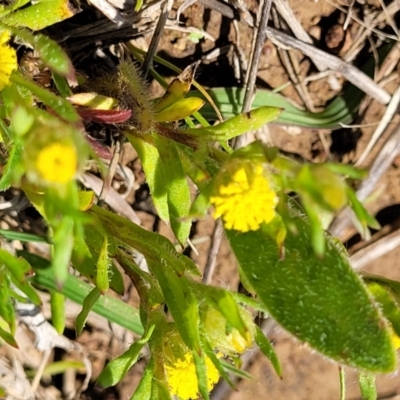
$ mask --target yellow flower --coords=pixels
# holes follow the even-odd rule
[[[222,217],[224,224],[227,229],[232,229],[243,232],[259,229],[261,224],[270,222],[275,217],[275,208],[278,202],[278,198],[272,187],[265,170],[262,164],[249,161],[235,160],[228,164],[216,179],[214,194],[209,198],[215,209],[213,216],[216,218]]]
[[[36,169],[42,179],[51,183],[55,183],[64,184],[69,182],[76,174],[78,161],[76,150],[74,145],[56,142],[46,146],[39,151],[36,161]]]
[[[8,31],[0,32],[0,90],[2,90],[9,82],[10,77],[12,72],[17,68],[17,64],[16,51],[11,47],[7,43],[10,38],[10,34]]]
[[[393,329],[391,329],[391,338],[393,345],[396,350],[400,348],[400,337],[395,333]]]
[[[195,365],[194,363],[192,354],[188,352],[184,355],[184,358],[178,359],[170,365],[169,364],[165,365],[165,370],[166,372],[168,385],[171,393],[184,400],[195,399],[199,398],[198,389],[198,382]],[[218,371],[210,359],[206,357],[205,361],[207,372],[207,376],[208,380],[207,384],[209,392],[218,381],[219,375]]]

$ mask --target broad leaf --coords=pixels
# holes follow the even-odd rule
[[[361,280],[350,267],[348,260],[332,238],[325,237],[325,255],[320,258],[316,255],[311,243],[311,231],[309,222],[303,217],[293,212],[292,221],[297,231],[288,230],[284,245],[284,257],[280,259],[280,253],[276,242],[260,231],[241,233],[227,230],[227,235],[241,268],[242,272],[276,321],[300,340],[305,342],[323,354],[341,363],[373,372],[390,372],[396,367],[396,359],[389,331],[378,309],[371,299]]]
[[[2,22],[11,26],[22,27],[26,27],[35,31],[40,30],[71,17],[75,14],[68,0],[41,0],[27,7],[22,8],[10,14],[3,18]]]

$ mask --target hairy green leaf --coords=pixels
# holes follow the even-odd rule
[[[311,243],[311,230],[309,221],[293,212],[292,221],[297,231],[288,230],[284,246],[284,256],[280,259],[280,253],[276,243],[261,231],[242,233],[231,231],[226,231],[233,250],[240,264],[242,272],[276,321],[300,340],[305,342],[323,354],[341,363],[373,372],[390,372],[395,368],[396,359],[389,332],[376,306],[372,301],[365,287],[360,279],[352,270],[347,259],[334,240],[327,236],[325,246],[326,250],[323,257],[317,257]]]

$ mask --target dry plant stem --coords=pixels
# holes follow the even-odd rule
[[[34,378],[32,382],[31,387],[32,393],[34,393],[37,389],[39,385],[41,378],[42,378],[45,367],[50,356],[52,351],[52,348],[48,348],[50,349],[46,349],[43,353],[41,362],[37,370]]]
[[[383,116],[379,124],[373,134],[367,146],[355,164],[355,166],[359,166],[363,164],[366,159],[377,142],[392,120],[398,109],[400,104],[400,86],[395,92],[392,97],[392,99],[387,107]]]
[[[352,83],[381,104],[385,104],[389,103],[391,96],[368,76],[355,67],[343,61],[339,58],[325,52],[275,29],[268,27],[266,30],[269,37],[279,45],[289,46],[300,51],[314,61],[322,63],[331,69],[339,73]]]
[[[250,61],[250,66],[246,81],[246,94],[244,99],[244,103],[242,108],[242,112],[246,112],[250,111],[251,104],[255,83],[257,76],[258,69],[261,52],[265,41],[267,36],[266,32],[272,0],[264,0],[260,6],[259,15],[260,15],[256,33],[256,38]]]
[[[310,98],[310,96],[303,82],[302,83],[298,76],[299,74],[299,65],[295,54],[289,50],[278,47],[278,53],[285,69],[298,94],[306,108],[311,112],[315,112],[315,109]],[[272,7],[272,14],[275,26],[278,28],[281,28],[281,24],[276,10]]]
[[[242,108],[242,112],[246,112],[250,111],[258,69],[261,52],[266,38],[267,26],[272,0],[264,0],[260,5],[257,24],[256,37],[252,50],[250,58],[250,64],[246,78],[246,91],[244,101]],[[241,135],[235,140],[233,148],[238,149],[247,143],[246,135]]]
[[[210,284],[215,267],[218,254],[222,238],[223,232],[223,228],[222,223],[219,218],[216,222],[214,230],[211,239],[211,244],[207,259],[202,279],[202,282],[206,284]]]
[[[400,229],[397,230],[389,234],[382,237],[376,241],[366,246],[355,253],[350,257],[350,261],[353,269],[358,270],[362,268],[369,263],[377,259],[393,250],[399,246],[400,246]]]
[[[121,146],[121,142],[122,141],[118,140],[115,144],[115,146],[112,158],[110,164],[108,173],[106,178],[104,181],[99,197],[99,201],[100,203],[104,201],[107,196],[109,190],[111,186],[118,164],[118,163],[120,156]]]
[[[397,124],[392,134],[381,150],[379,154],[376,158],[370,170],[369,176],[363,181],[356,193],[358,198],[362,203],[371,194],[380,179],[390,166],[395,158],[400,152],[400,124]],[[352,224],[352,212],[349,208],[345,208],[337,217],[330,226],[329,231],[332,235],[342,239],[346,233],[346,231]]]
[[[112,209],[129,220],[139,225],[142,223],[139,218],[128,202],[123,198],[121,196],[114,188],[110,187],[104,200]],[[96,176],[90,173],[83,173],[79,178],[80,182],[87,188],[89,188],[93,190],[97,196],[99,196],[103,186],[103,181]]]
[[[386,16],[386,19],[391,27],[396,34],[398,38],[399,36],[399,31],[397,28],[396,24],[393,19],[391,14],[389,13],[385,4],[384,1],[380,0],[379,1],[381,5],[382,9]]]
[[[351,17],[363,27],[363,31],[361,33],[351,46],[344,58],[345,62],[351,62],[357,55],[361,49],[364,42],[368,35],[370,35],[372,31],[379,35],[384,35],[383,33],[373,29],[378,25],[386,21],[387,17],[393,17],[400,9],[400,2],[394,1],[387,6],[385,11],[380,12],[373,21],[370,21],[367,25],[357,18]],[[345,9],[335,4],[333,5],[343,12],[346,13]],[[397,40],[397,38],[392,35],[390,39]]]
[[[125,22],[120,13],[106,0],[90,0],[89,3],[90,4],[97,8],[101,13],[109,19],[115,24],[119,27]]]
[[[225,399],[228,395],[233,390],[224,379],[218,384],[212,392],[210,396],[211,400],[221,400]],[[257,349],[253,351],[248,351],[240,357],[242,361],[242,365],[241,369],[245,370],[250,366],[253,360],[257,357],[261,350]],[[265,319],[261,325],[261,328],[265,336],[269,336],[276,325],[275,321],[270,318]],[[232,383],[237,383],[240,378],[235,375],[232,379]]]
[[[282,18],[285,20],[287,24],[293,32],[296,38],[306,43],[312,44],[313,42],[311,38],[302,26],[294,14],[287,0],[274,0],[274,4]],[[328,68],[325,64],[315,61],[315,65],[320,72],[324,71]]]
[[[163,10],[161,16],[160,16],[156,27],[150,44],[149,49],[146,55],[142,66],[144,73],[144,77],[146,77],[148,73],[150,68],[152,68],[153,64],[153,57],[155,54],[160,40],[164,30],[168,17],[170,11],[172,10],[173,0],[166,0],[164,4]]]

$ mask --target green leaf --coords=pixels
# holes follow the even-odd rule
[[[155,359],[151,358],[146,367],[143,373],[142,378],[135,392],[130,399],[131,400],[150,400],[152,381],[153,381],[154,367],[154,360]]]
[[[23,39],[27,43],[31,45],[39,55],[42,62],[46,66],[54,73],[62,76],[74,81],[75,79],[75,71],[71,61],[66,53],[60,45],[45,35],[39,34],[33,34],[29,31],[19,29],[14,31],[16,35]]]
[[[13,183],[17,183],[23,175],[25,173],[22,161],[24,148],[22,141],[16,138],[10,151],[8,159],[2,175],[0,179],[0,190],[4,191],[10,187]]]
[[[290,101],[280,94],[272,91],[258,89],[252,103],[254,108],[264,106],[278,107],[284,110],[277,118],[277,122],[286,125],[294,125],[311,128],[332,129],[342,128],[342,124],[350,123],[353,119],[353,113],[358,107],[362,99],[365,95],[359,90],[353,87],[352,90],[347,90],[344,96],[337,96],[321,113],[313,113],[296,108]],[[215,88],[207,90],[220,110],[224,118],[229,118],[241,112],[246,89],[233,87],[231,88]],[[215,112],[208,103],[202,109],[202,115],[208,119],[215,119]],[[196,91],[188,93],[188,96],[202,96]]]
[[[255,341],[258,346],[264,355],[270,360],[273,367],[275,371],[282,380],[282,369],[279,360],[275,351],[272,345],[268,339],[264,336],[264,334],[261,329],[257,326],[256,325],[256,330]]]
[[[183,119],[191,115],[195,112],[199,110],[204,104],[204,100],[194,97],[189,98],[184,98],[179,100],[172,105],[158,112],[155,116],[156,121],[161,122],[167,122],[178,121]]]
[[[17,258],[7,251],[0,248],[0,263],[5,264],[8,269],[12,275],[17,281],[21,283],[25,281],[25,273],[29,271],[30,267],[28,263],[24,260],[20,258]]]
[[[398,304],[394,300],[389,290],[380,284],[378,283],[372,282],[367,285],[368,289],[372,294],[375,300],[379,305],[384,315],[390,322],[395,333],[400,337],[400,310]]]
[[[96,286],[101,292],[103,294],[108,291],[109,287],[109,278],[108,274],[109,266],[110,261],[108,255],[108,239],[106,234],[103,238],[103,243],[101,247],[99,257],[97,261]]]
[[[96,383],[100,385],[104,388],[116,385],[120,381],[123,379],[129,370],[136,362],[140,354],[140,352],[150,338],[155,326],[153,325],[143,337],[139,340],[133,343],[127,351],[107,364],[97,379]]]
[[[201,352],[199,328],[200,320],[197,300],[185,275],[179,277],[171,264],[169,264],[166,260],[162,263],[155,262],[148,260],[148,266],[150,270],[156,277],[164,295],[169,310],[175,321],[176,325],[183,340],[188,347],[200,354]]]
[[[0,327],[0,337],[7,343],[11,346],[18,349],[18,345],[14,338],[11,334]]]
[[[199,275],[199,271],[193,262],[187,257],[177,252],[171,242],[161,235],[148,231],[129,221],[108,211],[104,210],[94,205],[88,213],[98,217],[103,227],[109,235],[111,235],[132,247],[144,255],[146,259],[163,264],[167,263],[172,266],[178,274],[182,274],[187,271],[193,274]]]
[[[0,235],[9,240],[17,240],[25,242],[33,242],[44,243],[48,243],[48,239],[44,237],[33,234],[31,234],[23,232],[14,231],[10,230],[0,229]]]
[[[396,302],[400,304],[400,282],[396,281],[380,276],[378,276],[370,274],[363,272],[362,277],[365,283],[368,285],[372,282],[376,282],[377,283],[386,289],[394,298]]]
[[[204,357],[200,356],[195,352],[192,352],[194,364],[195,364],[196,372],[198,383],[198,388],[201,395],[204,400],[210,400],[208,386],[207,369]]]
[[[141,138],[134,137],[131,135],[127,135],[129,141],[137,152],[141,161],[144,172],[145,172],[146,180],[149,186],[152,199],[154,205],[160,218],[165,222],[169,222],[169,211],[167,193],[164,182],[164,171],[161,165],[161,160],[160,155],[156,147]]]
[[[97,287],[96,287],[92,289],[92,290],[86,297],[83,302],[82,306],[83,306],[81,311],[78,315],[76,319],[76,331],[78,335],[82,333],[85,324],[89,314],[92,309],[94,305],[100,297],[101,293]]]
[[[12,81],[17,84],[27,89],[35,96],[47,106],[54,110],[60,117],[69,122],[79,122],[79,117],[77,113],[71,104],[67,100],[62,98],[58,96],[30,81],[17,72],[12,75]]]
[[[315,253],[311,243],[311,228],[307,220],[293,211],[292,222],[296,228],[296,232],[288,230],[285,245],[284,258],[280,258],[280,254],[277,244],[261,231],[242,233],[231,231],[226,232],[241,269],[260,299],[267,307],[271,316],[288,331],[323,354],[341,363],[373,372],[390,372],[395,368],[396,359],[389,331],[378,310],[360,279],[350,267],[348,260],[332,238],[325,236],[325,255],[319,258]]]
[[[84,300],[93,288],[92,286],[82,281],[82,279],[72,275],[68,275],[64,285],[61,289],[55,284],[54,273],[49,267],[48,261],[35,255],[30,254],[25,251],[20,252],[30,262],[36,274],[31,279],[32,282],[39,286],[47,289],[56,291],[62,294],[67,298],[79,304],[83,304]],[[143,334],[143,327],[140,321],[139,311],[133,307],[125,303],[122,300],[106,295],[100,297],[93,307],[93,311],[110,321],[115,323],[127,329],[140,335]]]
[[[272,107],[261,107],[246,113],[240,114],[232,118],[217,125],[192,129],[187,129],[181,132],[183,133],[192,134],[204,140],[219,140],[217,141],[229,140],[233,138],[249,131],[258,129],[267,123],[276,119],[282,111],[280,108]]]
[[[369,234],[368,226],[375,229],[380,229],[380,225],[374,217],[369,214],[357,197],[353,190],[347,186],[346,191],[350,205],[355,214],[357,218],[357,225],[362,225],[358,229],[364,238],[369,237],[370,233]]]
[[[203,297],[208,301],[224,316],[226,320],[233,328],[237,329],[242,336],[246,339],[246,335],[249,330],[244,322],[238,307],[237,303],[230,292],[216,287],[199,285],[198,287],[199,291],[197,295],[200,302],[201,300],[199,297]]]
[[[55,291],[51,291],[50,296],[50,303],[51,309],[52,323],[57,332],[61,335],[63,334],[65,327],[65,296]]]
[[[169,220],[173,231],[180,244],[184,245],[189,235],[191,226],[191,220],[183,220],[183,218],[188,216],[191,204],[190,192],[188,182],[180,160],[180,158],[174,143],[166,138],[158,135],[154,137],[156,146],[159,153],[161,162],[158,164],[158,168],[164,170],[159,174],[163,176],[163,181],[158,185],[164,185],[164,189],[167,194],[167,199],[169,215]]]
[[[66,214],[59,223],[52,238],[53,246],[52,268],[54,269],[54,274],[58,285],[61,286],[65,283],[68,275],[68,265],[70,260],[74,242],[73,227],[74,229],[74,218]]]
[[[220,359],[216,356],[209,343],[203,341],[202,346],[203,344],[203,349],[207,356],[210,358],[214,365],[217,369],[220,375],[228,384],[233,390],[235,387],[234,383],[233,383],[225,369],[223,364]]]
[[[26,27],[35,31],[40,30],[71,17],[74,15],[73,9],[68,0],[42,0],[27,7],[17,10],[1,19],[3,23],[11,26],[20,27]]]
[[[362,399],[363,400],[376,400],[377,398],[376,382],[375,381],[376,379],[374,375],[369,375],[361,373],[360,372],[358,379],[359,379],[359,383]]]
[[[9,329],[13,334],[15,331],[16,326],[15,321],[15,313],[12,300],[10,288],[10,281],[6,271],[2,268],[0,268],[0,316],[7,324]]]

